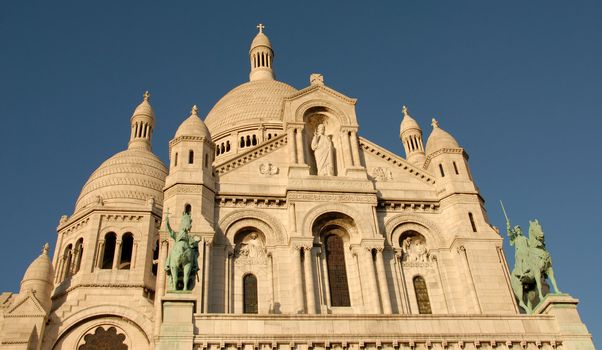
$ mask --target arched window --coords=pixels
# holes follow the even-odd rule
[[[251,139],[249,135],[247,135],[246,138],[246,144],[247,148],[249,146],[251,146]]]
[[[257,145],[257,138],[255,134],[253,134],[252,137],[252,143],[253,147],[255,145]]]
[[[131,266],[133,247],[133,237],[132,233],[127,232],[122,237],[121,251],[119,265],[119,269],[129,270]]]
[[[418,310],[420,314],[432,314],[428,293],[426,283],[422,276],[416,276],[413,280],[414,287],[416,298],[418,306]]]
[[[178,162],[178,154],[179,153],[175,152],[174,159],[174,166],[177,166]]]
[[[459,175],[459,173],[457,165],[455,161],[454,160],[453,165],[455,172],[456,175]]]
[[[184,210],[187,214],[191,215],[191,211],[192,209],[191,205],[187,203],[188,204],[185,204]]]
[[[226,152],[229,152],[231,148],[230,141],[227,141],[226,144]]]
[[[101,269],[110,269],[112,268],[115,250],[116,240],[116,235],[114,232],[110,232],[105,235],[104,246],[104,250],[103,257],[101,265]]]
[[[208,155],[209,154],[205,153],[204,158],[204,167],[207,168],[208,162]]]
[[[64,262],[63,268],[62,277],[63,280],[67,278],[71,275],[72,254],[72,245],[70,244],[65,248],[63,256]]]
[[[152,264],[151,271],[154,276],[158,275],[157,274],[158,263],[159,253],[159,240],[156,240],[155,242],[153,251],[152,256]]]
[[[472,228],[473,233],[474,232],[477,232],[477,230],[473,215],[470,211],[468,214],[470,223]]]
[[[246,313],[254,314],[258,313],[257,289],[257,278],[252,274],[248,274],[243,277],[243,312]]]
[[[75,274],[80,270],[83,252],[83,238],[80,238],[76,243],[74,253],[75,258],[74,260],[74,264],[73,273]]]
[[[439,168],[441,176],[442,177],[446,176],[445,175],[442,164],[439,164]]]
[[[193,150],[190,150],[189,153],[188,162],[189,164],[193,164],[194,160],[194,154]]]
[[[245,146],[245,141],[244,136],[241,136],[240,143],[240,148],[244,148]]]
[[[326,257],[331,300],[331,306],[351,306],[350,301],[346,271],[343,241],[341,237],[335,234],[331,234],[325,238],[326,252]]]

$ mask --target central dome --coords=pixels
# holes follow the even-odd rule
[[[255,125],[268,122],[282,122],[283,102],[285,98],[297,92],[297,89],[285,83],[274,80],[258,80],[245,83],[233,89],[220,99],[208,114],[205,120],[205,124],[213,137],[219,137],[221,133],[230,129],[250,125]]]

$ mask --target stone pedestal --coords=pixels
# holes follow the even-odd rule
[[[534,311],[534,314],[546,314],[555,316],[559,332],[563,341],[563,349],[578,350],[595,350],[591,335],[582,321],[577,310],[577,305],[579,301],[568,294],[548,294],[544,299],[537,307]]]
[[[195,308],[196,301],[190,291],[184,292],[169,292],[161,299],[162,315],[160,333],[156,347],[157,350],[189,350],[193,349],[194,328],[193,322],[193,315]]]

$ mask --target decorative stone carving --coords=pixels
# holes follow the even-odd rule
[[[98,327],[93,334],[88,334],[84,336],[84,344],[80,345],[78,349],[81,350],[93,350],[102,349],[123,350],[127,350],[128,346],[124,342],[126,338],[125,334],[118,333],[116,327],[110,327],[106,330],[102,327]]]
[[[375,180],[382,181],[391,181],[393,178],[392,172],[390,168],[382,167],[374,167],[372,171],[372,176]]]
[[[267,254],[263,242],[259,236],[256,232],[252,232],[243,237],[241,241],[236,244],[234,251],[234,255],[237,264],[262,264],[266,262],[266,258]]]
[[[423,237],[419,236],[409,236],[403,240],[402,245],[402,253],[403,251],[402,260],[405,262],[421,262],[425,263],[428,262],[427,250],[425,241]]]
[[[317,171],[317,176],[334,176],[333,148],[329,135],[325,135],[325,124],[318,124],[311,143],[311,149],[313,150],[316,163]]]
[[[271,163],[263,163],[259,166],[259,170],[260,174],[267,175],[275,175],[279,173],[279,168]]]

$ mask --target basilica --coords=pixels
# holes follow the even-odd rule
[[[0,349],[87,350],[117,349],[144,350],[298,350],[561,349],[594,349],[591,337],[577,310],[578,301],[566,293],[548,293],[531,311],[521,307],[514,292],[500,232],[490,225],[480,192],[471,174],[467,151],[436,119],[424,131],[405,106],[401,111],[400,140],[405,150],[404,158],[359,135],[356,100],[329,87],[321,74],[310,74],[308,86],[299,89],[275,79],[274,49],[261,24],[249,50],[250,80],[232,89],[203,117],[195,105],[170,140],[168,165],[151,151],[156,118],[147,92],[131,116],[128,148],[110,157],[93,172],[81,190],[72,214],[60,217],[53,256],[47,244],[25,272],[18,292],[0,294]]]

